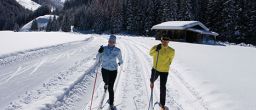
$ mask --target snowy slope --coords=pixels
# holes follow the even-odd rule
[[[51,6],[53,8],[63,8],[64,4],[66,0],[40,0],[42,1],[38,1],[38,4]]]
[[[38,28],[46,28],[47,25],[50,18],[52,18],[53,20],[54,15],[43,15],[45,16],[40,16],[36,18],[36,19],[38,23]],[[32,25],[33,20],[23,26],[20,30],[20,31],[24,32],[29,31]],[[58,17],[57,15],[56,17]]]
[[[16,0],[19,4],[28,9],[34,11],[40,7],[41,5],[38,4],[33,1],[29,0]]]
[[[106,35],[88,35],[88,39],[83,41],[75,42],[48,48],[41,50],[37,50],[32,54],[26,52],[23,54],[28,54],[25,59],[22,57],[18,57],[25,60],[17,60],[8,64],[2,63],[0,66],[1,83],[0,88],[1,99],[0,108],[11,110],[36,110],[40,109],[47,110],[89,110],[93,84],[96,73],[98,74],[97,84],[93,102],[92,110],[96,110],[99,104],[103,94],[103,85],[100,71],[94,58],[100,45],[107,44],[107,39]],[[256,89],[253,85],[256,72],[254,68],[256,61],[255,57],[256,53],[256,49],[254,48],[235,46],[215,46],[174,42],[169,43],[176,51],[175,59],[172,65],[167,84],[167,96],[166,105],[172,110],[256,110],[256,105],[254,102]],[[149,86],[149,80],[152,63],[152,59],[148,54],[150,48],[154,45],[160,43],[152,38],[135,37],[125,36],[118,36],[117,43],[117,47],[121,48],[124,60],[124,64],[118,68],[118,74],[115,85],[115,104],[118,110],[147,110],[150,93]],[[154,102],[159,101],[159,80],[157,80],[154,90]],[[105,97],[103,110],[107,109],[106,99]]]
[[[63,8],[64,4],[64,2],[67,0],[49,0],[50,2],[49,6],[50,5],[53,6],[55,8]],[[47,2],[47,4],[48,4],[48,3]]]
[[[50,0],[53,2],[57,4],[64,4],[66,0]]]
[[[40,32],[33,32],[29,33],[23,32],[18,32],[4,31],[0,31],[1,36],[0,39],[0,48],[1,46],[0,53],[0,58],[5,55],[5,56],[13,53],[20,52],[28,50],[40,48],[45,47],[52,46],[69,42],[77,41],[86,39],[84,38],[86,37],[79,36],[78,38],[76,35],[68,33],[52,32],[48,33]]]

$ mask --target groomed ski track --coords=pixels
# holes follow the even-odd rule
[[[40,94],[29,91],[30,93],[26,94],[16,101],[8,106],[8,110],[25,109],[30,107],[30,104],[35,104],[41,96],[48,95],[57,94],[57,98],[55,100],[45,101],[44,106],[38,107],[42,110],[89,110],[93,85],[95,74],[98,74],[96,89],[92,106],[93,110],[97,110],[98,105],[103,94],[103,84],[100,71],[95,60],[95,56],[100,45],[107,45],[107,39],[105,36],[97,35],[92,35],[89,41],[80,41],[81,44],[69,49],[74,53],[72,55],[68,55],[69,59],[84,56],[76,62],[73,62],[71,67],[65,71],[57,73],[55,76],[50,78],[49,82],[45,82],[43,87],[35,89],[35,91],[41,91]],[[150,42],[151,40],[142,38],[118,36],[117,45],[121,50],[123,55],[124,63],[118,70],[118,74],[114,88],[115,96],[115,101],[114,103],[118,110],[147,110],[148,106],[150,93],[149,82],[152,64],[152,59],[149,55],[149,49],[156,44],[152,41],[152,44],[142,42]],[[186,82],[182,76],[182,71],[175,67],[179,64],[174,61],[168,77],[166,105],[171,110],[208,110],[207,105],[197,91],[187,82]],[[155,84],[154,93],[154,103],[159,101],[159,78]],[[106,102],[108,98],[107,94],[104,102],[104,106],[103,110],[107,110],[107,106]],[[23,103],[28,97],[31,102]],[[58,89],[63,90],[60,92],[52,92]],[[65,59],[65,57],[61,58],[58,54],[54,57]],[[68,85],[63,85],[65,81],[69,81]],[[77,52],[73,50],[77,48]],[[71,52],[67,50],[69,54]],[[46,58],[52,58],[51,56]],[[160,109],[157,106],[156,109]]]

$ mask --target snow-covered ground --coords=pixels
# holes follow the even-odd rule
[[[51,0],[52,2],[56,4],[60,4],[63,5],[64,4],[66,0]]]
[[[34,11],[40,7],[41,5],[38,4],[31,0],[16,0],[19,4],[28,9]]]
[[[0,109],[15,110],[34,110],[38,109],[47,110],[89,110],[94,78],[98,72],[98,79],[92,108],[95,110],[100,102],[103,94],[103,84],[100,72],[95,59],[99,46],[107,43],[107,39],[106,35],[87,35],[85,40],[57,45],[46,48],[23,52],[24,55],[11,62],[2,62],[9,58],[0,59],[0,73],[1,77],[0,82]],[[167,98],[166,105],[172,110],[256,110],[256,105],[254,101],[256,89],[253,85],[256,71],[253,66],[256,65],[256,48],[236,46],[216,46],[175,42],[170,42],[170,44],[176,51],[176,56],[171,68],[167,85]],[[122,36],[118,36],[117,43],[117,47],[121,48],[124,60],[124,64],[119,68],[115,86],[115,104],[118,110],[147,110],[150,92],[149,87],[149,80],[152,63],[152,59],[148,54],[150,48],[154,45],[160,43],[152,38]],[[159,101],[159,79],[154,89],[154,102]],[[76,34],[72,35],[79,37],[85,35]],[[42,33],[26,33],[28,34],[44,34]],[[107,104],[105,104],[104,110],[107,108]],[[8,42],[14,42],[14,40],[9,40]],[[3,46],[0,46],[0,50],[2,50]],[[103,101],[106,103],[107,98]],[[52,37],[59,37],[57,35]]]
[[[52,46],[69,42],[84,40],[87,36],[78,35],[69,33],[55,32],[46,33],[44,32],[18,32],[4,31],[0,31],[1,36],[0,39],[0,59],[1,57],[1,56],[5,56],[13,53],[22,52],[28,50],[41,48],[45,47]]]
[[[182,100],[187,103],[180,103],[182,104],[191,103],[191,104],[199,102],[203,105],[205,109],[214,110],[252,110],[256,109],[256,105],[253,100],[255,100],[256,96],[254,93],[256,92],[256,87],[252,85],[254,84],[256,75],[256,71],[254,68],[256,64],[256,49],[252,47],[246,47],[233,45],[221,46],[217,46],[197,44],[183,43],[175,42],[171,42],[170,45],[175,48],[176,54],[174,62],[172,66],[171,75],[172,76],[169,84],[173,86],[173,91],[180,86],[175,87],[176,83],[171,81],[175,81],[177,77],[195,98],[195,100],[188,101],[185,96]],[[139,42],[143,42],[140,44],[148,45],[157,44],[156,41],[145,38],[129,38]],[[183,108],[189,109],[190,105],[186,106]],[[178,93],[183,93],[178,90]],[[197,107],[196,110],[200,110]]]

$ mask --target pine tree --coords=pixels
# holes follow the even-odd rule
[[[59,31],[60,27],[60,24],[56,16],[54,15],[52,22],[52,31]]]
[[[111,33],[117,33],[121,31],[122,30],[123,22],[122,11],[122,7],[120,6],[122,6],[119,2],[119,0],[115,1],[117,2],[114,2],[114,8],[112,9],[111,18],[111,26],[112,24],[111,29]]]
[[[207,14],[208,10],[207,5],[208,7],[209,0],[198,0],[198,7],[194,7],[198,9],[196,10],[195,10],[197,14],[195,15],[195,19],[201,22],[203,22],[201,23],[208,25],[206,24],[207,22],[207,17],[208,15]]]
[[[246,33],[247,38],[247,42],[251,43],[255,45],[256,45],[256,5],[255,1],[251,0],[248,0],[245,7],[247,10],[243,13],[246,13],[248,20]]]
[[[71,30],[71,20],[67,17],[69,16],[64,16],[62,22],[61,30],[64,32],[70,32]]]
[[[14,18],[11,17],[10,19],[5,21],[5,24],[3,28],[5,30],[13,30],[15,23]]]
[[[144,23],[145,21],[144,28],[144,30],[147,32],[144,34],[148,35],[151,35],[152,33],[151,34],[151,29],[154,24],[154,5],[152,0],[150,0],[147,2],[145,14],[147,15],[145,18]]]
[[[110,18],[111,17],[110,12],[112,11],[108,11],[111,9],[106,9],[108,5],[103,3],[99,3],[101,2],[96,0],[98,2],[94,3],[96,5],[91,9],[95,10],[92,12],[96,12],[92,14],[94,14],[94,21],[93,28],[96,33],[102,33],[100,32],[104,31],[106,24],[105,26],[105,22],[108,22],[108,20],[106,20],[106,17]],[[107,25],[109,25],[108,23]],[[107,11],[104,11],[105,10]]]
[[[135,8],[135,4],[133,4],[137,2],[135,1],[134,3],[134,0],[127,0],[127,7],[126,14],[127,18],[126,25],[127,23],[126,28],[126,30],[129,32],[135,32],[136,28],[135,30],[135,21],[136,23],[135,17],[135,13],[134,13],[136,9]]]
[[[192,12],[192,7],[191,2],[193,1],[189,0],[180,0],[180,2],[178,4],[178,20],[194,20],[195,18]]]
[[[156,24],[167,21],[178,20],[198,20],[205,24],[209,27],[211,31],[215,31],[220,34],[221,40],[227,40],[237,41],[237,39],[244,39],[248,42],[255,41],[256,43],[255,34],[255,30],[256,25],[255,16],[256,11],[255,7],[256,3],[254,0],[113,0],[109,1],[105,0],[70,0],[65,3],[64,10],[61,16],[68,16],[70,21],[69,25],[74,24],[75,28],[81,30],[95,30],[95,32],[110,32],[117,33],[121,31],[125,31],[130,32],[134,34],[146,34],[150,33],[151,27]],[[60,19],[62,28],[68,23],[64,22],[65,17]]]
[[[18,32],[20,27],[19,26],[17,23],[15,23],[13,31],[14,30],[16,32]]]
[[[36,19],[34,20],[33,20],[30,31],[38,31],[38,24]]]
[[[51,25],[53,25],[53,21],[51,17],[50,17],[47,24],[46,28],[46,32],[49,32],[53,30],[53,26]]]

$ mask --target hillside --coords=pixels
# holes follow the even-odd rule
[[[17,24],[20,24],[16,21],[19,17],[21,18],[27,16],[32,13],[32,12],[28,10],[23,7],[15,0],[0,0],[0,30],[14,30],[15,26],[20,26]],[[25,19],[21,19],[20,23],[24,22],[23,20]]]
[[[16,0],[19,4],[23,6],[23,7],[32,11],[34,11],[40,7],[41,5],[38,4],[30,0]]]

